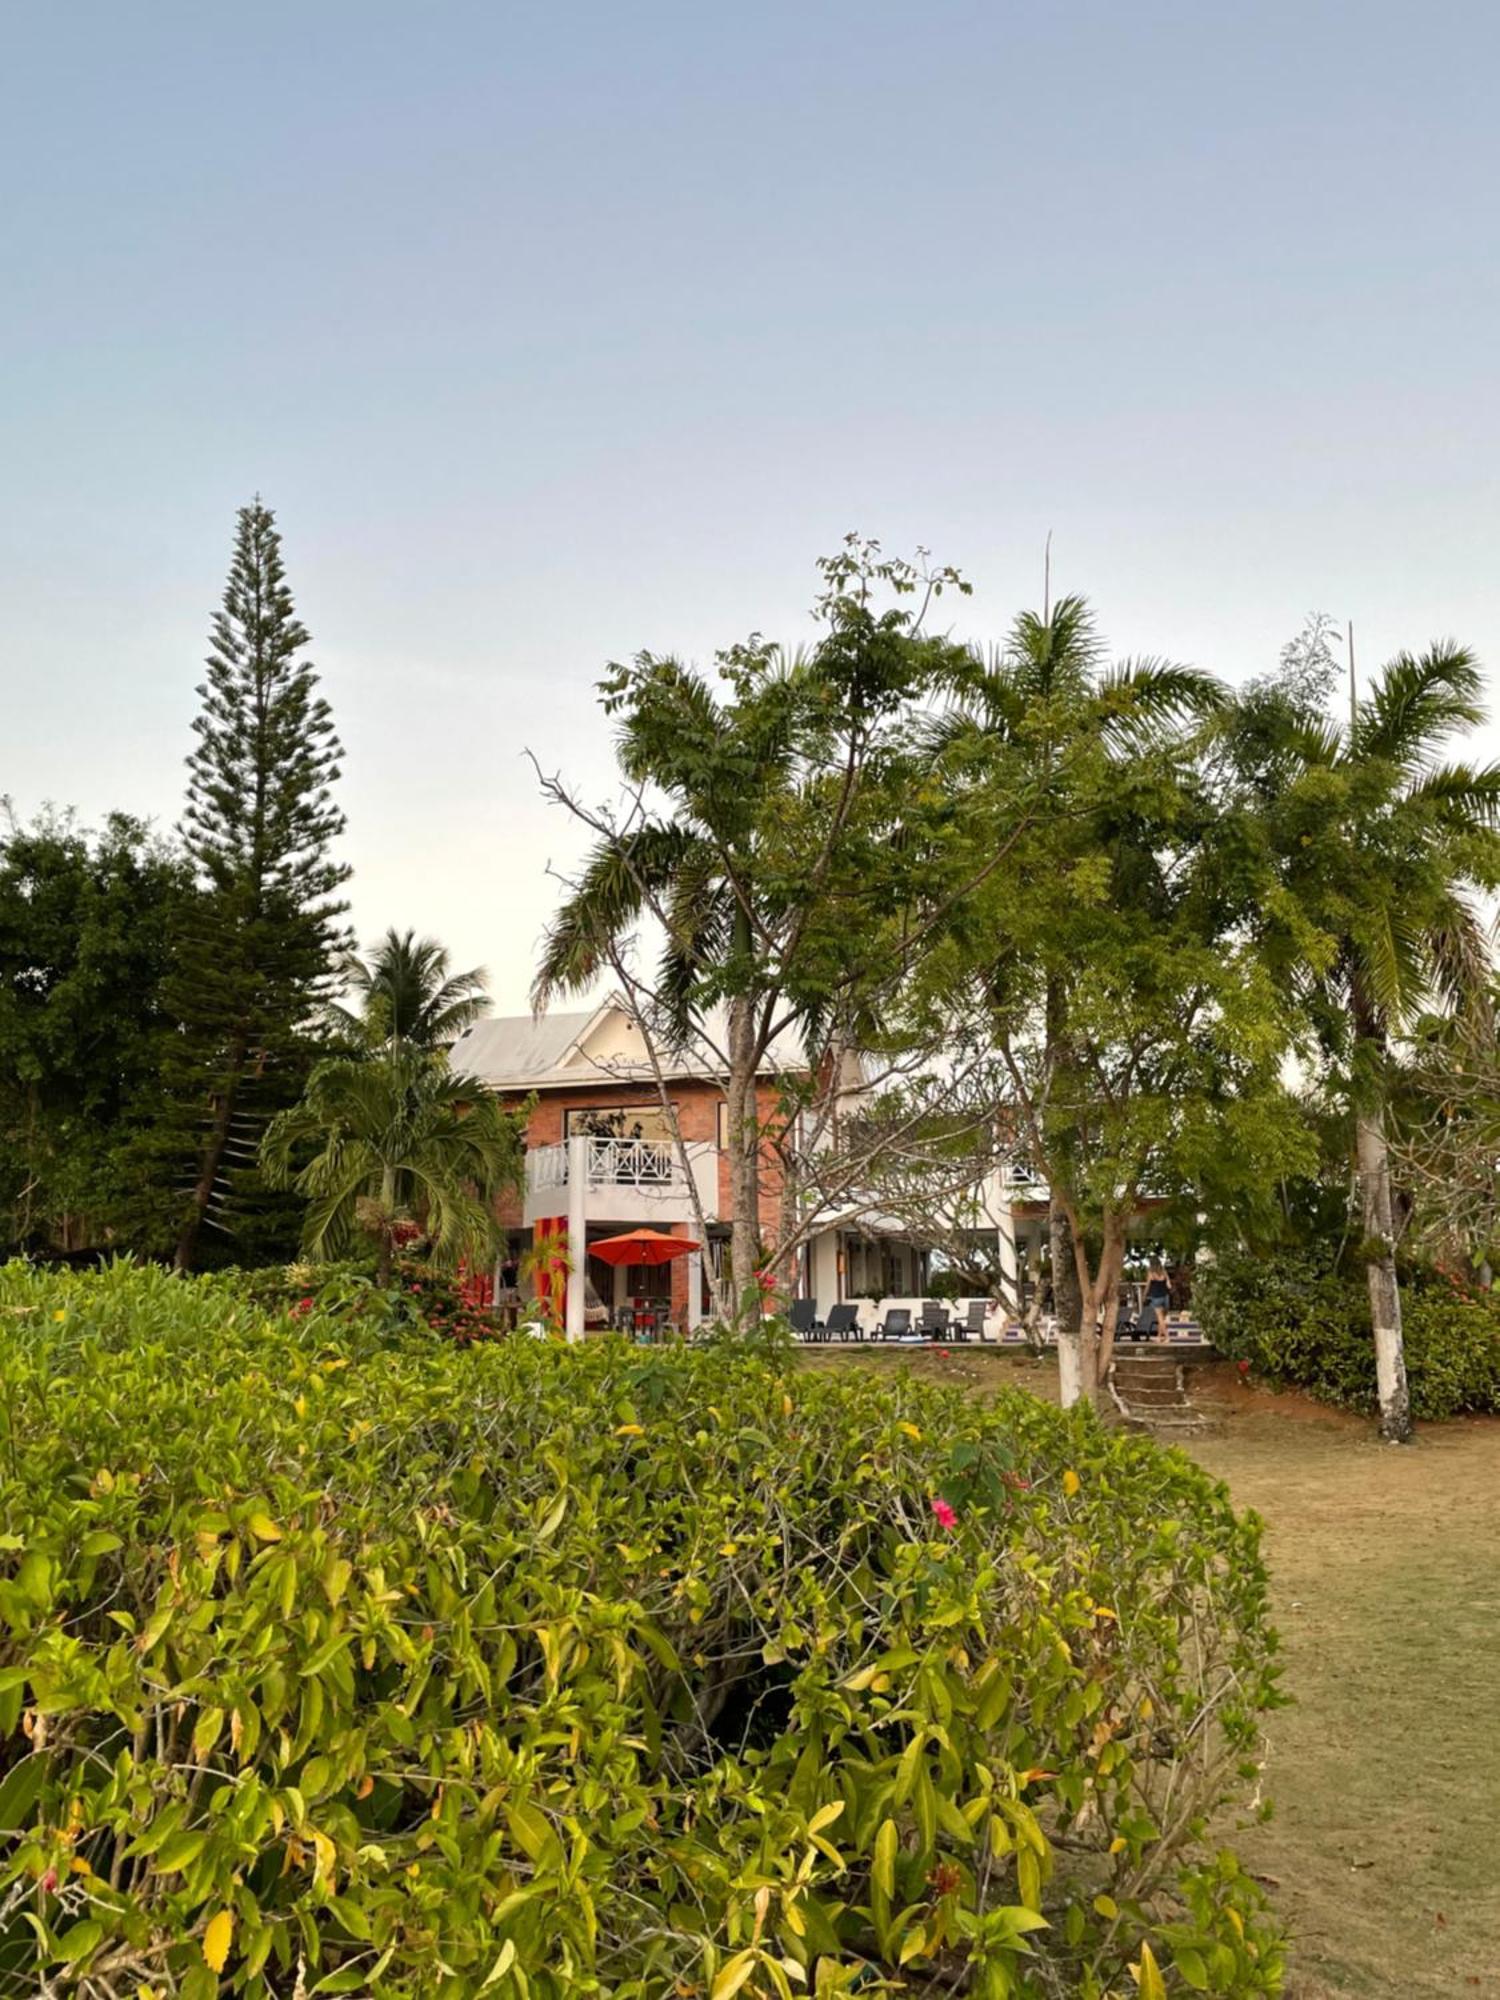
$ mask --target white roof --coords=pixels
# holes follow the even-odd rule
[[[589,1011],[479,1019],[457,1040],[450,1053],[451,1068],[503,1093],[606,1083],[652,1081],[653,1071],[644,1038],[626,1003],[613,999]],[[674,1077],[722,1077],[726,1068],[720,1052],[726,1043],[724,1010],[711,1011],[703,1032],[682,1049],[657,1044],[657,1055],[665,1074]],[[796,1034],[785,1033],[775,1038],[761,1065],[762,1072],[787,1072],[805,1068],[806,1060]]]

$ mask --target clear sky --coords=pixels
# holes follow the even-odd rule
[[[963,565],[979,586],[955,622],[988,637],[1040,594],[1042,539],[1052,530],[1057,585],[1090,593],[1116,648],[1187,658],[1235,679],[1265,667],[1311,608],[1355,619],[1363,661],[1452,632],[1499,664],[1500,9],[1450,0],[1029,0],[506,5],[374,0],[12,5],[0,75],[0,780],[24,813],[46,800],[176,819],[208,621],[224,577],[235,508],[258,489],[279,513],[290,576],[348,750],[343,794],[360,935],[411,924],[490,967],[500,1007],[523,1007],[535,942],[577,838],[538,798],[522,749],[604,795],[610,742],[591,695],[604,662],[647,646],[701,656],[754,628],[799,638],[816,558],[853,528]]]

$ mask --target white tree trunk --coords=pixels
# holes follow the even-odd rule
[[[1356,1119],[1356,1150],[1375,1352],[1381,1435],[1390,1442],[1409,1442],[1413,1434],[1404,1353],[1400,1297],[1394,1255],[1395,1240],[1389,1161],[1382,1105],[1358,1113]]]

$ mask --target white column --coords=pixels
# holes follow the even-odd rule
[[[685,1330],[690,1334],[701,1322],[701,1311],[703,1276],[702,1250],[690,1252],[685,1259],[687,1294],[685,1321]]]
[[[565,1331],[568,1342],[582,1341],[585,1329],[586,1267],[586,1198],[588,1155],[588,1139],[585,1133],[573,1133],[568,1140],[568,1253],[571,1268],[567,1279]]]

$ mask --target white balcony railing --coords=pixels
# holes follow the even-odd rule
[[[662,1188],[686,1184],[671,1142],[592,1137],[586,1140],[586,1177],[590,1186]],[[567,1144],[536,1149],[529,1158],[531,1184],[538,1188],[566,1188],[569,1177],[569,1149]]]

